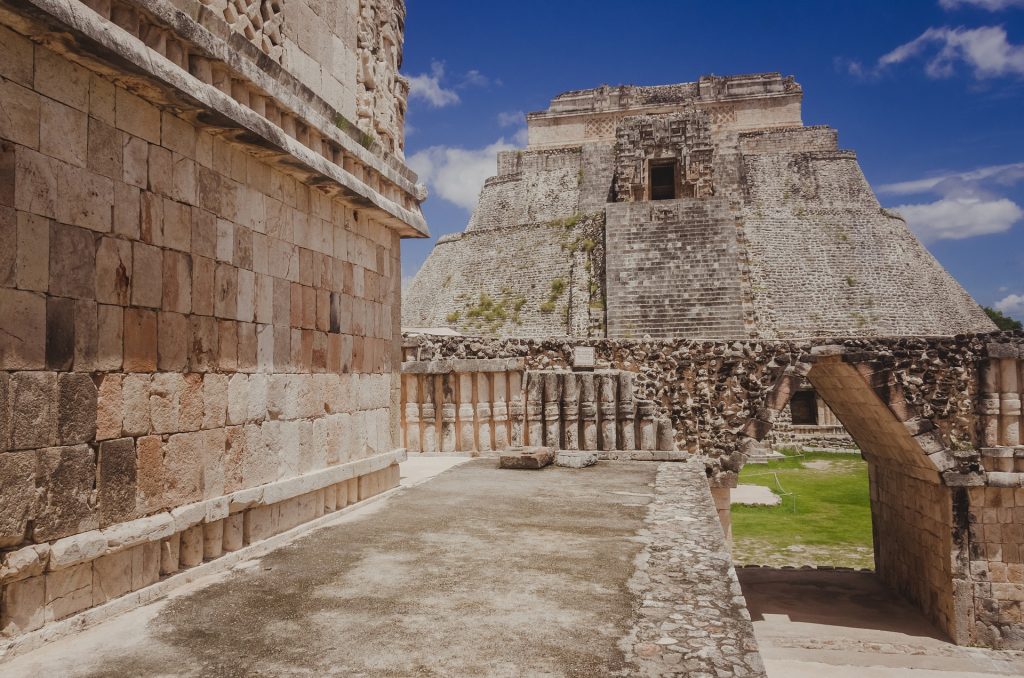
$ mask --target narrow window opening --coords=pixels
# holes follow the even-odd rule
[[[812,391],[799,391],[793,395],[790,404],[791,417],[793,425],[818,425],[816,394]]]
[[[651,200],[671,200],[677,198],[677,164],[674,160],[667,162],[652,163],[650,167],[650,176]]]

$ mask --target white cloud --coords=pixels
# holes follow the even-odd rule
[[[1024,76],[1024,46],[1011,44],[1008,40],[1006,30],[1001,26],[989,26],[970,29],[966,28],[930,28],[915,39],[896,48],[880,58],[875,69],[876,73],[894,65],[931,53],[925,65],[925,71],[931,78],[944,78],[953,76],[957,62],[963,62],[971,68],[976,78],[983,79],[1011,75]]]
[[[408,159],[408,164],[433,191],[439,197],[471,212],[477,204],[480,191],[486,179],[496,173],[496,160],[498,152],[516,149],[524,140],[525,128],[516,132],[511,141],[501,138],[489,145],[478,149],[471,149],[443,146],[434,146],[415,153]]]
[[[441,108],[460,103],[460,97],[453,89],[445,89],[440,83],[445,74],[445,68],[443,63],[435,61],[431,66],[431,73],[413,76],[409,77],[410,87],[409,99],[420,99],[426,101],[431,107]]]
[[[932,203],[899,205],[893,208],[905,217],[909,226],[922,240],[929,241],[944,239],[960,239],[1005,232],[1024,217],[1024,211],[1014,202],[1005,198],[988,199],[979,197],[954,197],[941,199]]]
[[[962,239],[1008,231],[1024,217],[1024,210],[1013,201],[998,194],[992,189],[1010,187],[1024,179],[1024,162],[978,168],[969,172],[947,173],[919,179],[883,185],[878,190],[880,194],[903,196],[931,194],[939,198],[931,202],[909,203],[893,207],[906,218],[909,226],[923,240]]]
[[[1009,164],[983,167],[972,171],[957,173],[948,173],[920,179],[883,185],[878,188],[879,193],[894,195],[909,195],[940,191],[946,186],[951,186],[956,183],[967,184],[975,184],[987,181],[1001,185],[1008,186],[1024,179],[1024,163]]]
[[[467,72],[463,78],[460,87],[487,87],[491,82],[489,78],[481,73],[479,70],[474,69]]]
[[[1013,7],[1024,7],[1024,0],[939,0],[939,4],[945,9],[949,10],[956,9],[964,5],[977,7],[989,11],[999,11]]]
[[[1012,317],[1019,318],[1024,317],[1024,294],[1010,294],[994,304],[994,309]]]
[[[500,112],[497,117],[498,123],[500,127],[505,128],[505,127],[518,126],[525,124],[525,113],[522,111],[514,111],[512,112]]]

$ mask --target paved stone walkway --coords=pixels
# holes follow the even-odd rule
[[[490,459],[467,462],[307,535],[257,561],[249,561],[210,584],[135,611],[0,666],[4,677],[73,676],[538,676],[685,675],[688,668],[708,669],[751,662],[745,627],[720,616],[735,614],[739,598],[721,549],[721,536],[702,474],[696,465],[606,461],[584,470],[501,471]],[[649,640],[656,652],[642,650]],[[706,579],[725,576],[719,585]]]

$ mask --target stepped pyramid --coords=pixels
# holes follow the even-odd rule
[[[466,231],[442,237],[404,295],[402,319],[406,329],[449,327],[466,334],[527,337],[779,338],[837,336],[940,335],[994,330],[985,313],[912,234],[898,214],[882,208],[863,175],[854,152],[839,149],[836,129],[801,124],[802,89],[792,78],[770,73],[725,77],[702,77],[698,82],[652,87],[618,86],[568,92],[555,98],[547,110],[528,115],[529,147],[499,154],[497,175],[487,180]]]

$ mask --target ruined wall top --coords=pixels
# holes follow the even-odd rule
[[[622,117],[641,114],[657,114],[697,109],[707,110],[715,124],[742,130],[801,125],[800,108],[803,90],[792,76],[783,76],[778,73],[761,73],[732,76],[702,76],[699,81],[657,86],[608,86],[565,92],[552,100],[547,110],[528,114],[530,148],[573,144],[614,139],[616,124]]]

